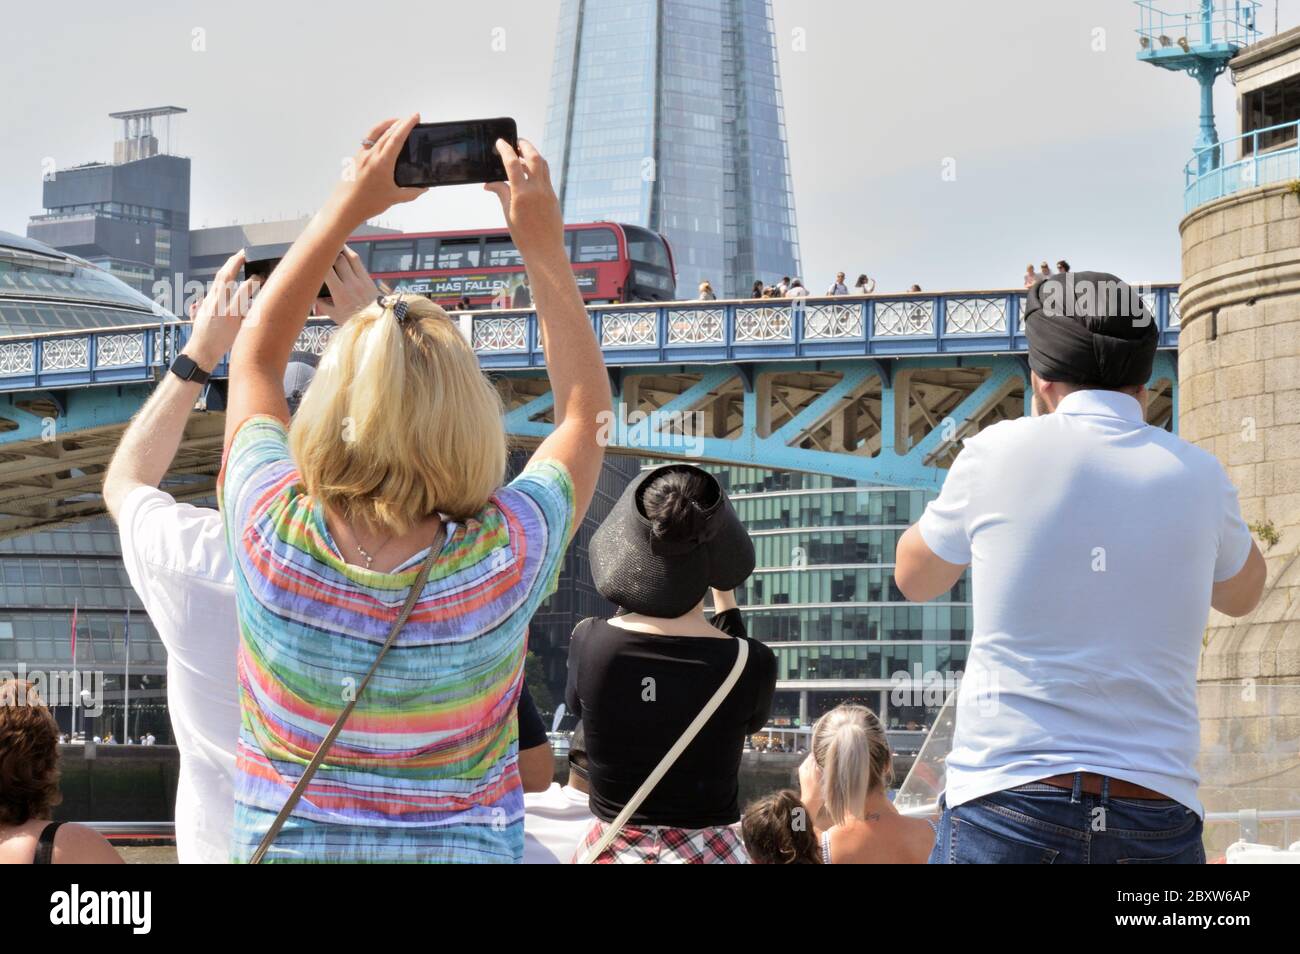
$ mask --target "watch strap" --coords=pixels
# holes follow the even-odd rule
[[[199,367],[193,359],[184,354],[180,354],[173,361],[169,369],[174,374],[182,380],[204,384],[209,380],[210,374]]]

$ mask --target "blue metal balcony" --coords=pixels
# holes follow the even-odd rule
[[[1185,167],[1185,212],[1189,213],[1201,205],[1232,194],[1261,186],[1300,179],[1300,120],[1252,131],[1198,151]],[[1209,152],[1215,153],[1215,164],[1211,166],[1206,161]]]
[[[1167,69],[1193,71],[1201,61],[1219,59],[1226,63],[1241,48],[1255,41],[1259,34],[1256,26],[1259,3],[1252,0],[1220,0],[1196,2],[1192,11],[1167,12],[1157,8],[1153,0],[1138,0],[1140,23],[1137,32],[1141,49],[1137,58]]]

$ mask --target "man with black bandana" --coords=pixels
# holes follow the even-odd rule
[[[960,687],[939,832],[930,862],[1087,863],[1124,862],[1204,863],[1195,763],[1199,742],[1195,676],[1209,608],[1237,617],[1253,611],[1263,591],[1265,563],[1241,517],[1234,488],[1216,457],[1143,420],[1158,338],[1156,324],[1135,291],[1111,274],[1059,273],[1038,282],[1028,293],[1025,323],[1035,416],[997,423],[966,441],[937,498],[897,545],[896,584],[909,599],[923,602],[944,594],[970,565],[974,624],[967,666]]]

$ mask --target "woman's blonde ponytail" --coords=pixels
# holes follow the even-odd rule
[[[812,754],[820,772],[823,803],[834,825],[843,824],[848,817],[862,818],[867,797],[877,788],[888,783],[891,776],[891,755],[887,738],[879,720],[871,710],[859,705],[841,705],[823,715],[815,725],[812,738]]]

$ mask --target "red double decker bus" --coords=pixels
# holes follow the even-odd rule
[[[467,298],[471,306],[524,307],[531,305],[522,258],[506,229],[361,236],[348,240],[374,278],[395,290],[424,295],[449,308]],[[568,255],[584,300],[590,303],[673,300],[675,296],[675,270],[671,250],[662,236],[638,226],[601,222],[564,226]]]

